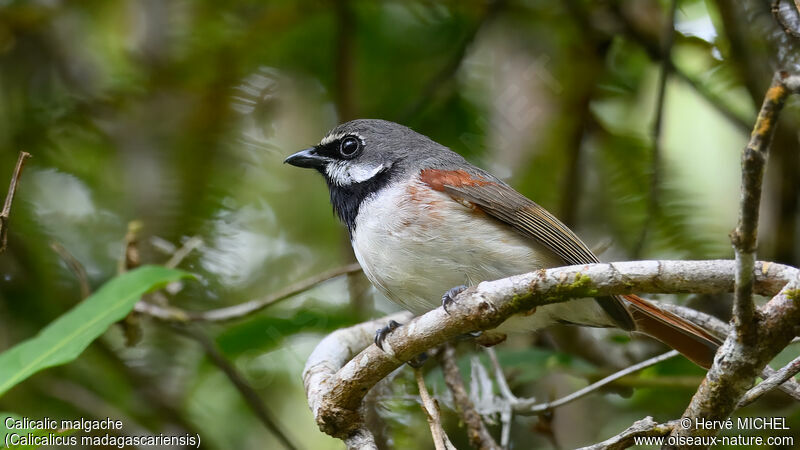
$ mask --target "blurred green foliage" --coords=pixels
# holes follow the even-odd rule
[[[163,263],[193,235],[204,242],[178,266],[200,278],[167,298],[172,305],[196,312],[241,303],[352,260],[345,232],[331,214],[324,184],[318,175],[281,165],[286,154],[316,143],[328,128],[353,117],[399,120],[494,172],[569,223],[592,247],[611,240],[602,260],[641,258],[731,258],[727,233],[736,223],[739,155],[769,76],[769,46],[753,19],[736,2],[679,0],[671,71],[667,83],[660,157],[655,163],[652,131],[663,50],[660,36],[669,6],[667,1],[549,2],[529,0],[451,2],[236,0],[226,2],[135,0],[105,1],[11,0],[0,3],[0,176],[9,176],[19,150],[32,152],[12,212],[8,251],[0,257],[0,351],[30,337],[81,300],[78,278],[50,244],[59,243],[83,266],[94,289],[115,275],[126,251],[125,238],[130,220],[145,224],[133,243],[142,263]],[[0,408],[26,417],[91,418],[117,417],[125,421],[124,433],[200,433],[205,448],[271,448],[280,446],[198,344],[156,321],[139,316],[143,341],[127,348],[121,327],[114,327],[73,363],[39,373],[0,398]],[[341,448],[341,443],[319,432],[308,410],[299,375],[306,357],[325,333],[393,309],[385,300],[359,290],[357,277],[340,277],[243,320],[200,326],[255,390],[297,448]],[[620,381],[614,388],[558,409],[552,417],[515,419],[510,440],[532,447],[572,447],[602,440],[648,414],[663,421],[681,414],[703,372],[677,359]],[[568,393],[613,370],[586,355],[573,354],[565,337],[543,332],[539,337],[517,336],[497,349],[516,394],[551,399]],[[766,193],[759,257],[797,265],[797,136],[785,125],[778,130]],[[386,441],[398,448],[432,448],[425,420],[416,402],[413,376],[402,370],[380,396]],[[607,352],[632,362],[662,349],[655,344],[621,334],[593,334]],[[777,394],[748,407],[743,414],[786,416],[793,430],[800,429],[800,410]],[[448,432],[460,449],[469,445],[452,409],[442,408]],[[729,299],[695,297],[691,306],[725,314]],[[653,164],[660,168],[656,207],[651,207]],[[446,397],[436,368],[428,374],[435,393]],[[464,344],[463,374],[470,379],[470,356]],[[791,103],[784,118],[795,125],[797,112]],[[798,352],[790,347],[776,362],[785,362]],[[743,2],[767,18],[757,2]],[[498,418],[489,428],[499,435]]]

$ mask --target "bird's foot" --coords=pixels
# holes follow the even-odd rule
[[[401,326],[401,324],[391,319],[388,324],[384,327],[377,330],[375,335],[374,342],[377,347],[383,350],[383,343],[387,336],[393,331]]]
[[[442,307],[445,312],[449,314],[447,308],[450,304],[455,303],[455,297],[462,292],[467,289],[467,286],[462,285],[451,288],[442,296]]]

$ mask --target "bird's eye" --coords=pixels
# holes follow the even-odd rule
[[[344,158],[353,158],[359,151],[361,146],[360,142],[356,137],[348,136],[341,140],[339,150],[340,155]]]

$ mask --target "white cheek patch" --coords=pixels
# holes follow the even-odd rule
[[[339,186],[343,186],[365,182],[371,179],[386,169],[386,165],[382,164],[375,166],[367,166],[351,163],[344,161],[329,163],[326,168],[326,173],[332,182]]]

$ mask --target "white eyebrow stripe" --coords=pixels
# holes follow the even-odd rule
[[[344,134],[338,133],[336,134],[330,134],[326,136],[320,141],[319,145],[323,146],[335,141],[345,136]]]
[[[361,141],[362,145],[365,143],[364,137],[355,132],[349,132],[347,133],[340,133],[330,134],[326,136],[320,141],[319,146],[323,146],[340,139],[346,136],[355,136]]]

